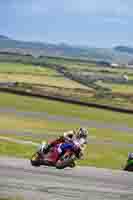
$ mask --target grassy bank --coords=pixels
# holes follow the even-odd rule
[[[20,157],[26,158],[30,158],[32,154],[33,154],[36,149],[36,147],[23,144],[24,145],[20,144],[17,144],[12,142],[0,141],[0,146],[1,146],[0,150],[0,154],[2,155]]]
[[[132,152],[132,148],[128,147],[129,148],[122,148],[114,147],[111,145],[104,144],[100,145],[91,144],[87,147],[85,155],[84,160],[80,161],[79,162],[80,165],[97,166],[95,167],[106,168],[117,169],[121,169],[123,168],[125,163],[127,159],[127,156],[128,152]]]
[[[123,84],[118,84],[108,83],[104,83],[99,81],[99,83],[96,83],[99,85],[103,87],[104,87],[108,88],[112,90],[112,92],[118,92],[122,94],[124,93],[125,94],[129,94],[133,95],[133,85]]]
[[[100,109],[90,108],[82,106],[55,101],[44,99],[44,100],[37,98],[27,97],[10,94],[2,93],[0,93],[0,108],[14,108],[18,110],[26,111],[43,112],[47,112],[50,114],[65,116],[69,117],[74,117],[87,120],[91,120],[100,121],[106,123],[125,124],[131,127],[133,127],[132,119],[132,115],[127,114],[117,113],[111,111],[107,111]]]
[[[81,84],[74,81],[70,80],[66,78],[55,70],[50,68],[46,66],[37,66],[30,64],[12,63],[4,63],[0,62],[0,82],[24,82],[33,84],[43,84],[52,86],[56,86],[72,88],[88,88]]]
[[[38,135],[42,135],[42,138],[49,134],[49,136],[51,135],[56,137],[58,135],[62,135],[65,131],[81,127],[78,123],[70,123],[64,120],[65,121],[51,121],[47,119],[41,119],[29,117],[17,116],[14,114],[5,113],[7,114],[0,114],[0,122],[1,120],[0,129],[0,135],[4,136],[4,131],[5,132],[8,131],[5,135],[6,136],[18,135],[19,136],[23,135],[23,133],[29,133],[33,133],[34,139],[36,135],[36,139]],[[95,128],[95,124],[94,127],[89,128],[89,126],[88,125],[89,136],[98,140],[105,141],[123,142],[128,144],[133,143],[133,136],[131,132],[130,133],[122,131],[118,131],[110,128]],[[26,135],[25,136],[27,139]]]

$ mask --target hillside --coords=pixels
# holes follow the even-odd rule
[[[7,37],[3,35],[0,35],[0,52],[16,52],[22,54],[30,54],[34,56],[41,56],[39,55],[48,56],[66,57],[79,58],[93,60],[98,60],[111,62],[128,63],[132,58],[131,54],[125,51],[121,51],[120,48],[117,47],[113,49],[105,48],[94,48],[78,46],[73,46],[66,44],[63,43],[59,44],[53,44],[37,42],[30,42],[15,40]]]
[[[123,46],[118,46],[114,48],[116,51],[130,54],[133,54],[133,47]]]

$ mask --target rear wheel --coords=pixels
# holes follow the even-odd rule
[[[128,171],[133,172],[133,165],[128,165],[123,169],[126,171]]]
[[[63,169],[67,167],[71,167],[71,168],[75,167],[75,163],[74,160],[71,155],[67,155],[63,156],[60,160],[57,161],[56,166],[57,169]]]
[[[74,161],[72,161],[69,165],[69,167],[74,168],[76,165]]]

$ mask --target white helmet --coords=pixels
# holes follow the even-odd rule
[[[75,131],[74,130],[70,130],[70,131],[64,133],[64,137],[72,139],[75,134]]]
[[[128,157],[129,161],[131,159],[133,159],[133,153],[128,153]]]

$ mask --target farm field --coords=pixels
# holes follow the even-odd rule
[[[4,62],[0,62],[0,81],[7,81],[5,80],[12,82],[14,81],[38,84],[43,84],[53,86],[58,86],[62,87],[87,89],[87,87],[92,88],[94,88],[94,85],[100,86],[102,89],[107,88],[112,90],[112,92],[120,92],[124,94],[131,93],[132,93],[133,85],[132,81],[133,79],[133,70],[129,68],[114,68],[101,66],[97,65],[94,63],[87,63],[76,61],[69,60],[65,59],[47,58],[48,57],[44,58],[40,58],[33,61],[31,60],[36,65],[17,63],[19,62],[10,62],[8,63]],[[61,66],[65,67],[66,72],[68,72],[74,76],[72,77],[77,77],[76,80],[79,79],[78,83],[77,81],[69,80],[72,78],[65,77],[54,69],[54,65],[58,65],[58,68],[63,67]],[[128,84],[124,82],[120,84],[121,83],[117,83],[117,81],[121,80],[124,74],[128,76],[129,80]],[[103,78],[104,82],[100,81],[102,82],[97,81],[98,76],[102,80]],[[28,59],[24,57],[21,57],[22,61],[26,59]],[[108,78],[113,81],[107,82]],[[42,65],[37,65],[37,61],[38,63],[42,63]],[[49,65],[53,65],[53,68],[49,67]],[[80,77],[81,75],[81,79],[80,81]],[[114,81],[113,79],[114,76]]]
[[[69,80],[62,75],[57,72],[53,69],[51,69],[46,66],[47,67],[36,66],[28,64],[14,63],[0,63],[0,82],[5,82],[3,81],[10,82],[21,82],[39,84],[43,84],[52,86],[56,86],[72,88],[88,88],[81,84],[71,80]]]
[[[118,92],[126,94],[133,94],[133,85],[123,84],[118,84],[108,83],[100,82],[101,81],[97,82],[98,85],[108,88],[112,90],[112,92]]]
[[[62,65],[67,68],[65,69],[74,73],[73,74],[75,73],[75,76],[80,73],[86,80],[86,86],[88,82],[88,81],[85,76],[88,76],[88,80],[90,77],[89,87],[93,86],[94,83],[98,85],[99,86],[107,88],[112,89],[112,92],[120,92],[124,94],[130,92],[128,93],[132,93],[133,89],[133,81],[132,83],[133,77],[133,69],[129,68],[123,68],[119,67],[115,68],[107,67],[98,65],[94,63],[85,63],[81,62],[81,63],[77,61],[73,62],[53,59],[48,59],[50,63],[55,63],[61,64],[62,61]],[[128,84],[124,81],[123,76],[123,75],[127,75],[129,80]],[[104,82],[95,80],[98,77],[104,80]],[[118,82],[121,81],[121,84]],[[107,80],[109,79],[110,81]]]

